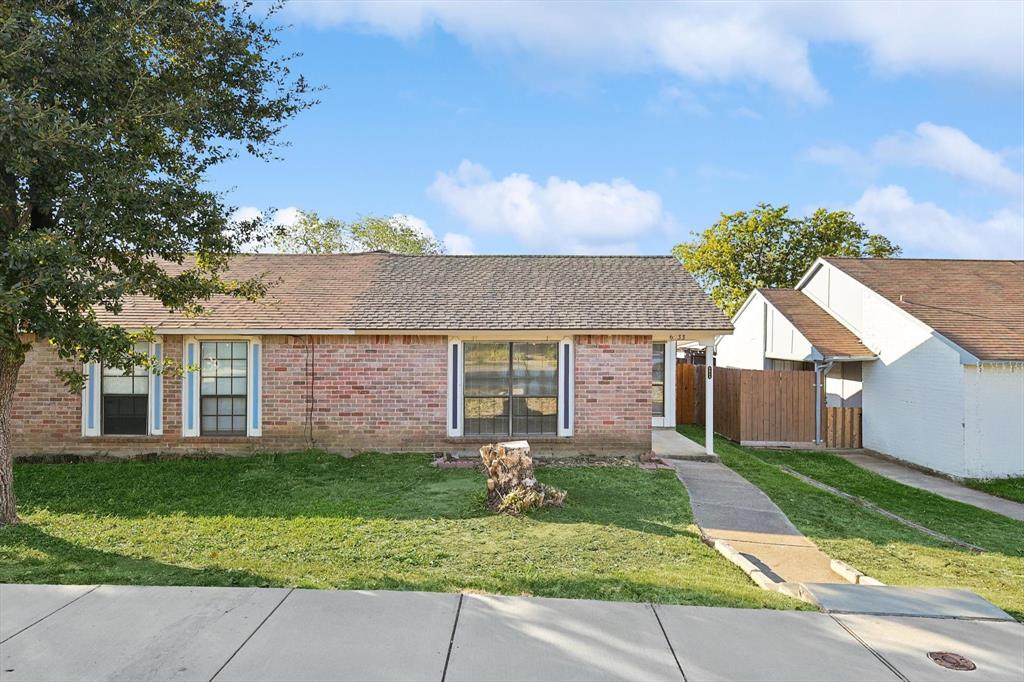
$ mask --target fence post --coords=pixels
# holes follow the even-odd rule
[[[714,455],[714,427],[713,423],[714,417],[714,368],[713,363],[714,345],[707,346],[706,353],[705,392],[705,450],[707,455]]]

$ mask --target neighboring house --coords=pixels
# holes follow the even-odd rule
[[[719,341],[716,361],[723,366],[763,369],[815,369],[825,374],[828,406],[863,406],[863,446],[934,470],[961,477],[1024,476],[1024,261],[1009,261],[819,258],[793,290],[761,289],[752,293],[733,319],[735,334]]]
[[[198,319],[171,312],[152,299],[129,299],[120,315],[100,318],[133,329],[152,327],[159,338],[148,351],[184,363],[184,375],[153,375],[141,369],[129,374],[96,365],[86,366],[87,386],[81,394],[69,394],[54,372],[65,365],[45,342],[35,342],[19,378],[13,413],[13,445],[16,455],[101,452],[122,455],[157,452],[292,450],[313,446],[339,451],[457,451],[512,437],[528,437],[537,452],[560,450],[638,455],[650,451],[652,426],[673,426],[676,341],[708,343],[731,328],[729,322],[673,257],[414,256],[368,253],[348,255],[247,255],[232,259],[231,276],[242,278],[263,274],[272,285],[266,298],[256,302],[216,296]]]

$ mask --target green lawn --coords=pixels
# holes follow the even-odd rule
[[[1024,503],[1024,477],[987,480],[972,479],[964,481],[967,486],[994,495],[1018,502]]]
[[[1021,620],[1024,616],[1024,524],[888,480],[827,453],[760,451],[739,446],[716,436],[716,450],[724,463],[764,490],[802,532],[815,541],[830,556],[842,560],[888,584],[970,588]],[[981,546],[990,551],[980,555],[945,544],[797,479],[779,469],[774,463],[784,464],[811,477],[872,502],[933,529]],[[678,430],[697,442],[704,443],[703,427],[681,426]]]
[[[747,607],[800,608],[800,603],[756,588],[740,571],[698,540],[684,489],[671,471],[648,472],[635,468],[541,469],[539,478],[570,493],[565,508],[543,510],[522,518],[497,517],[484,509],[484,477],[476,470],[437,470],[424,455],[364,455],[350,459],[319,453],[298,453],[234,459],[94,464],[16,465],[15,482],[23,524],[0,530],[0,582],[295,586],[344,589],[473,590],[497,593]]]

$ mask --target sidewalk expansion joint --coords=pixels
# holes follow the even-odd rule
[[[446,678],[449,663],[452,652],[462,604],[464,597],[464,593],[460,593],[456,612],[444,665],[441,678],[441,682],[443,682]]]
[[[295,588],[290,588],[282,598],[259,623],[253,630],[211,677],[209,682],[213,682],[216,678],[226,667],[241,650],[262,627],[291,594]]]
[[[896,675],[903,682],[911,682],[894,664],[889,661],[879,652],[873,648],[852,629],[829,612],[830,618],[874,656],[886,667]]]
[[[76,602],[102,586],[98,584],[94,586],[89,590],[50,612],[40,618],[0,641],[1,644],[10,640],[25,631],[34,626],[58,612]]]
[[[654,603],[648,603],[656,619],[674,659],[684,682],[687,682],[687,678],[682,666],[661,620]]]

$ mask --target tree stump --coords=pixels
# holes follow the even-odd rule
[[[485,445],[479,449],[487,475],[487,497],[488,507],[495,512],[514,515],[545,506],[561,506],[566,496],[566,492],[547,486],[538,482],[535,475],[528,441],[512,441],[503,443]]]

